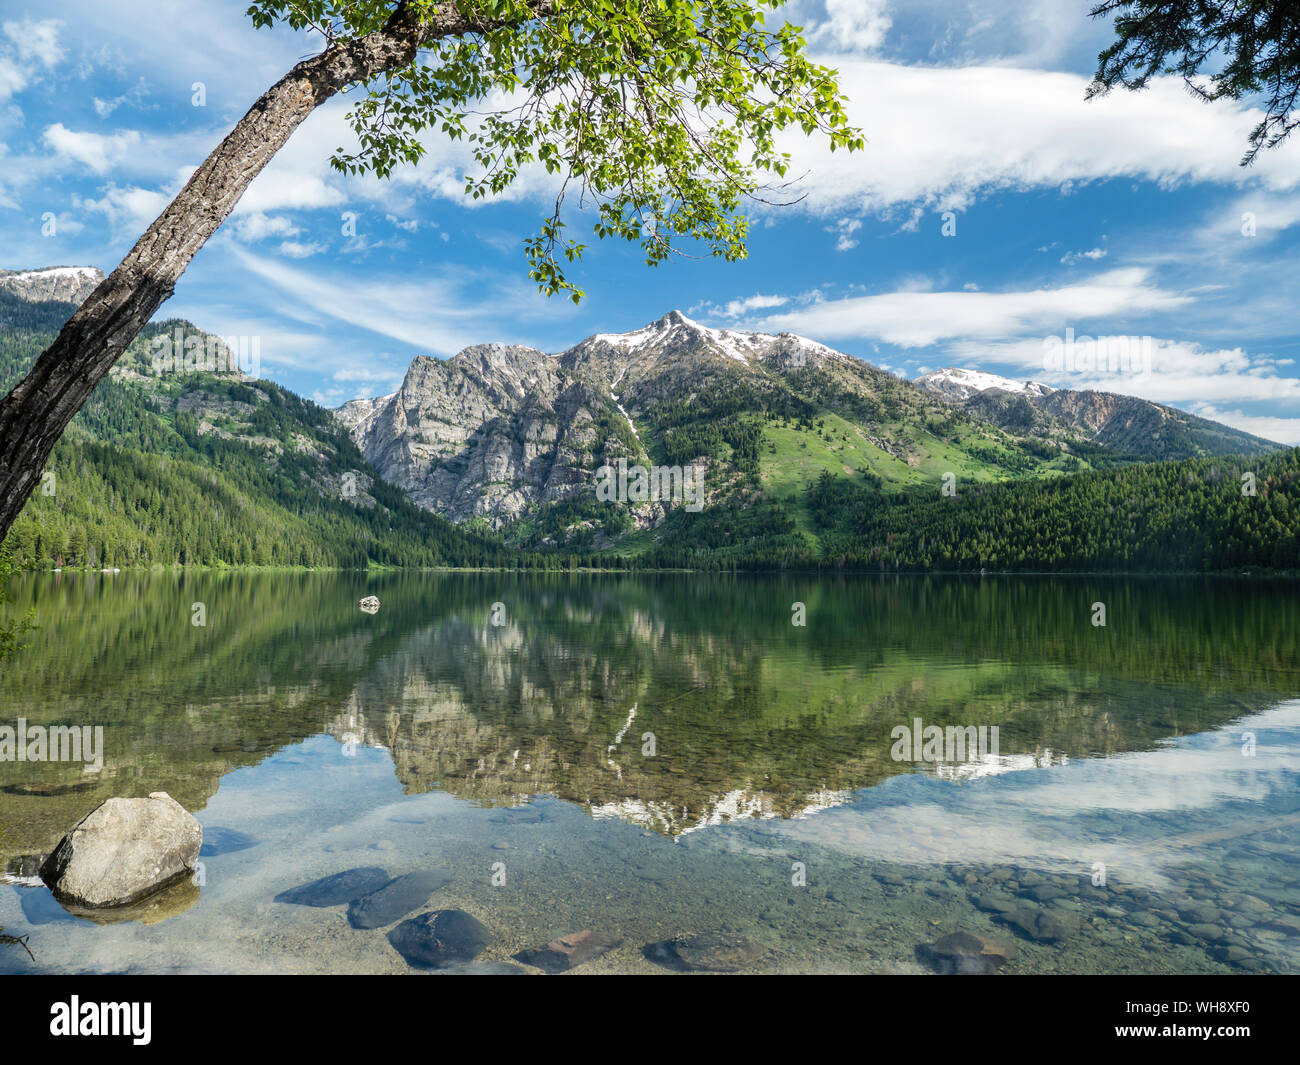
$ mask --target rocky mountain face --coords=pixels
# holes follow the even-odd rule
[[[658,428],[664,410],[708,393],[758,381],[782,369],[848,358],[801,337],[760,335],[708,329],[675,312],[633,333],[597,335],[556,356],[526,347],[492,344],[470,347],[446,361],[420,357],[412,363],[400,389],[391,396],[348,402],[337,413],[370,463],[420,505],[460,521],[478,517],[497,528],[590,490],[598,468],[608,463],[650,461],[643,429]],[[636,514],[640,526],[662,519],[665,506]],[[707,465],[711,455],[677,456]]]
[[[39,269],[20,271],[0,270],[0,290],[30,302],[53,301],[79,304],[85,300],[104,278],[103,272],[93,267],[51,267]]]
[[[1167,460],[1231,454],[1256,455],[1280,449],[1278,444],[1180,410],[1132,396],[1088,390],[1055,389],[1034,381],[1021,382],[978,371],[948,368],[918,376],[916,384],[955,403],[972,416],[1015,433],[1047,439],[1079,438],[1134,459]]]

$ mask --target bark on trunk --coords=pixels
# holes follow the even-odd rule
[[[79,308],[25,378],[0,403],[0,539],[9,530],[35,486],[60,435],[120,355],[167,298],[189,262],[230,213],[246,189],[301,123],[320,105],[345,88],[412,62],[420,46],[436,38],[489,28],[466,21],[450,2],[427,9],[423,16],[403,2],[382,30],[334,46],[300,63],[265,93],[210,155],[122,261]],[[532,5],[535,16],[550,13],[550,0]]]

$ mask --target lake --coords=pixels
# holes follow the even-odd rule
[[[417,972],[379,928],[351,927],[346,899],[321,907],[276,900],[280,894],[345,870],[368,868],[380,881],[425,869],[439,886],[390,923],[431,910],[463,909],[485,925],[491,940],[468,971],[491,971],[559,936],[590,929],[618,944],[574,971],[668,973],[699,966],[754,972],[930,972],[948,963],[930,944],[960,932],[983,941],[978,963],[1010,973],[1300,972],[1300,583],[1264,580],[975,577],[228,573],[21,574],[12,581],[18,609],[35,606],[41,628],[0,671],[0,726],[102,726],[98,772],[79,761],[0,761],[0,926],[30,947],[0,946],[0,968],[12,972]],[[207,842],[196,877],[112,921],[68,914],[34,875],[42,857],[75,822],[107,798],[162,790],[198,816]],[[373,593],[383,605],[370,615],[356,601]]]

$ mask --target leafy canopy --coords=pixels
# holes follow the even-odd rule
[[[1207,101],[1256,97],[1263,102],[1265,116],[1252,130],[1242,165],[1252,163],[1262,149],[1276,147],[1300,124],[1294,114],[1300,87],[1300,4],[1270,0],[1105,0],[1090,11],[1093,18],[1115,16],[1116,40],[1101,53],[1089,97],[1104,94],[1116,85],[1141,90],[1154,75],[1169,74],[1181,76],[1194,94]]]
[[[828,136],[831,149],[861,149],[864,137],[849,125],[834,71],[808,60],[801,29],[786,23],[769,30],[765,17],[785,0],[427,0],[399,5],[368,0],[255,0],[248,13],[259,27],[281,20],[298,29],[317,29],[331,49],[384,28],[397,7],[415,7],[430,20],[453,9],[481,29],[423,40],[413,62],[375,78],[348,115],[360,145],[354,152],[336,151],[331,164],[344,173],[388,176],[399,163],[417,164],[427,149],[422,135],[433,129],[469,145],[480,172],[465,177],[467,195],[477,198],[503,193],[525,168],[538,163],[554,178],[555,202],[536,233],[524,242],[532,277],[548,296],[567,291],[577,303],[584,293],[566,278],[564,264],[579,261],[586,246],[568,236],[566,204],[595,209],[594,235],[639,242],[651,267],[679,251],[683,239],[702,242],[716,258],[736,261],[746,256],[747,221],[740,208],[748,200],[785,195],[790,156],[777,145],[782,130]]]

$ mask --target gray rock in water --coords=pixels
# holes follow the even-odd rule
[[[1010,896],[997,892],[988,892],[978,897],[975,901],[976,907],[989,912],[1004,914],[1014,912],[1019,908],[1019,903]]]
[[[1215,906],[1204,902],[1196,902],[1189,905],[1185,905],[1179,908],[1179,913],[1183,920],[1191,924],[1214,924],[1221,920],[1220,912]]]
[[[1197,939],[1208,942],[1217,942],[1225,938],[1225,933],[1222,927],[1207,923],[1197,923],[1187,925],[1186,931]]]
[[[81,820],[59,843],[40,869],[40,876],[60,900],[85,908],[119,907],[142,899],[192,872],[202,845],[202,830],[197,820],[165,792],[154,792],[147,798],[110,798]]]
[[[725,933],[685,934],[670,940],[649,945],[643,952],[647,958],[667,967],[688,971],[733,972],[751,965],[761,956],[761,949],[743,936]]]
[[[918,958],[936,971],[945,974],[990,974],[1006,963],[1012,955],[1010,949],[1000,944],[966,932],[957,932],[945,936],[931,944],[924,944],[916,949]]]
[[[622,939],[598,933],[589,929],[556,938],[543,947],[523,951],[514,955],[515,959],[529,965],[541,968],[550,973],[563,972],[601,956],[621,944]]]
[[[1039,942],[1056,942],[1079,931],[1079,919],[1072,914],[1042,910],[1037,911],[1024,909],[1004,915],[1004,920],[1028,937]]]
[[[358,607],[364,612],[371,614],[376,613],[380,607],[380,600],[375,596],[371,595],[363,598],[357,602]]]
[[[460,910],[443,910],[427,913],[403,922],[390,931],[387,937],[391,945],[409,964],[419,967],[442,968],[471,961],[484,950],[492,938],[485,926],[470,914]]]
[[[420,870],[398,877],[380,889],[353,900],[348,908],[348,921],[353,928],[370,929],[390,924],[426,904],[431,894],[451,882],[451,877],[444,872],[431,870]]]
[[[391,882],[387,871],[377,867],[355,867],[285,891],[275,896],[274,902],[315,907],[330,907],[344,904],[376,890]]]

